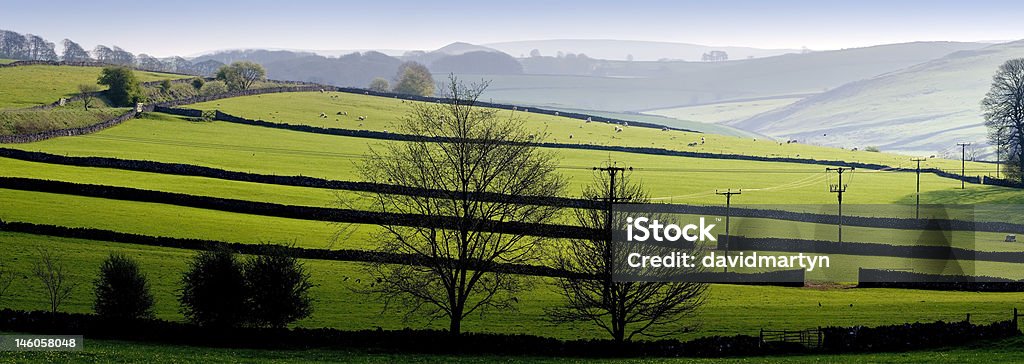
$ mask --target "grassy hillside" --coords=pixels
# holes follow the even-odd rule
[[[882,149],[921,154],[947,154],[959,156],[960,150],[954,145],[959,142],[984,143],[986,133],[981,115],[980,102],[990,87],[992,76],[1000,65],[1009,59],[1024,57],[1024,40],[971,51],[963,51],[904,70],[849,84],[779,109],[743,120],[727,123],[732,126],[774,136],[803,139],[816,143],[843,147],[876,145]]]
[[[383,143],[379,140],[332,136],[245,126],[222,122],[198,123],[154,114],[151,118],[133,120],[122,125],[90,135],[47,140],[41,142],[7,146],[13,148],[75,156],[100,156],[202,165],[246,172],[283,175],[300,175],[342,180],[359,180],[358,166],[370,146]],[[651,196],[678,203],[698,203],[719,204],[721,199],[713,194],[716,188],[742,188],[748,191],[743,197],[742,203],[833,203],[836,197],[828,192],[824,167],[800,164],[691,158],[566,149],[556,149],[561,161],[559,170],[570,179],[569,195],[579,194],[583,185],[591,182],[592,167],[610,159],[635,168],[635,174],[651,188]],[[850,181],[850,193],[844,196],[849,203],[889,203],[913,197],[915,174],[908,173],[863,171],[855,173]],[[968,185],[968,190],[958,191],[963,202],[1007,201],[1020,194],[1017,190],[990,186]],[[959,181],[922,174],[922,192],[940,192],[959,187]]]
[[[644,111],[643,114],[656,115],[674,119],[687,120],[693,120],[699,122],[716,124],[745,119],[761,113],[784,107],[802,99],[783,97],[781,98],[770,98],[740,101],[716,103],[664,109],[660,109]]]
[[[755,336],[761,327],[797,329],[835,325],[879,325],[911,321],[960,320],[967,311],[972,313],[972,321],[985,322],[1008,319],[1010,307],[1024,299],[1024,293],[988,293],[871,289],[824,288],[794,288],[714,285],[701,315],[702,331],[681,337],[746,334]],[[9,248],[3,253],[17,272],[27,271],[39,247],[50,247],[71,268],[76,282],[92,282],[101,261],[112,251],[122,252],[139,261],[142,269],[149,276],[157,303],[156,315],[165,320],[183,320],[177,309],[175,288],[192,252],[184,250],[0,232],[0,243]],[[380,315],[382,304],[353,291],[371,283],[359,263],[305,260],[316,286],[312,291],[316,298],[314,316],[296,324],[302,327],[330,327],[348,329],[444,327],[444,323],[417,317],[402,323],[401,316],[390,312]],[[601,337],[601,332],[591,325],[553,325],[544,320],[543,308],[557,304],[559,298],[551,288],[547,279],[538,279],[534,288],[524,294],[516,314],[467,317],[464,327],[469,331],[507,333],[529,333],[566,339]],[[42,287],[29,276],[15,281],[5,306],[17,309],[43,309],[48,306],[43,299]],[[92,299],[88,284],[81,284],[63,309],[70,312],[90,312]]]
[[[95,85],[102,68],[98,67],[84,67],[40,65],[36,66],[28,66],[0,68],[0,96],[0,109],[23,108],[52,103],[63,97],[70,97],[76,95],[78,85],[87,83]],[[142,82],[170,79],[188,78],[188,76],[136,71],[137,78]],[[100,86],[101,91],[106,86]]]
[[[704,62],[656,62],[594,61],[593,67],[602,70],[601,76],[525,75],[462,75],[466,79],[493,79],[492,86],[483,98],[499,101],[543,106],[612,111],[634,111],[667,108],[751,98],[820,93],[847,83],[898,70],[935,59],[957,51],[977,49],[986,45],[977,43],[933,42],[919,42],[779,56],[714,63]]]
[[[389,142],[385,140],[335,136],[219,122],[197,122],[156,112],[94,134],[2,147],[73,156],[96,156],[187,164],[263,174],[361,180],[359,169],[369,148]],[[1009,309],[1024,299],[1024,293],[987,293],[848,288],[842,285],[801,288],[713,285],[700,317],[702,330],[680,338],[715,335],[756,334],[761,328],[796,329],[835,325],[878,325],[918,321],[959,320],[969,311],[976,322],[1007,320]],[[0,219],[72,227],[86,227],[147,235],[205,239],[252,244],[271,242],[326,249],[375,249],[378,227],[364,224],[343,224],[187,207],[174,201],[160,203],[0,188]],[[577,196],[593,175],[592,167],[610,160],[634,167],[634,176],[644,182],[658,202],[722,205],[715,189],[744,188],[733,204],[833,204],[836,195],[829,193],[823,165],[662,156],[561,148],[552,150],[561,159],[557,171],[571,182],[564,195]],[[43,290],[28,273],[38,248],[52,248],[71,269],[79,286],[62,311],[91,312],[90,285],[103,258],[111,251],[123,252],[138,260],[150,278],[157,301],[156,316],[170,320],[184,320],[177,307],[176,291],[180,277],[193,251],[178,249],[7,232],[0,232],[0,257],[19,274],[2,306],[18,309],[45,309]],[[0,158],[0,176],[44,179],[302,206],[366,208],[365,195],[353,192],[42,163]],[[883,153],[856,152],[798,144],[781,144],[767,140],[627,127],[621,134],[605,123],[518,112],[529,130],[550,133],[550,142],[640,146],[722,153],[852,160],[907,166],[906,157]],[[273,94],[221,100],[189,106],[271,121],[339,128],[395,131],[395,121],[404,115],[412,103],[396,99],[330,92]],[[358,329],[444,328],[447,324],[417,316],[406,322],[395,312],[382,313],[383,303],[355,291],[372,283],[362,263],[305,259],[314,281],[315,313],[295,326]],[[545,310],[561,302],[547,278],[535,278],[533,287],[520,296],[516,311],[468,318],[462,327],[469,332],[522,333],[567,339],[604,337],[593,325],[554,325],[545,320]],[[850,204],[912,203],[915,174],[889,171],[858,171],[853,174],[845,201]],[[960,191],[960,182],[926,173],[920,177],[924,203],[1024,203],[1020,190],[974,185]],[[751,228],[751,236],[831,236],[832,226],[805,223],[794,229],[764,219],[736,219],[733,223]],[[915,232],[850,226],[845,237],[870,242],[889,236],[894,244],[904,244]],[[976,250],[1020,251],[1023,247],[999,241],[1002,234],[978,233]],[[118,343],[101,343],[129,359],[134,355],[167,355],[167,348],[143,346],[137,352],[121,351]],[[1018,265],[996,263],[978,269],[1023,278]],[[868,257],[858,261],[869,266],[895,266],[906,261],[888,257]],[[958,161],[934,160],[925,165],[949,169],[959,167]],[[838,264],[849,281],[856,267],[850,261]],[[217,361],[225,351],[209,350],[202,358]],[[703,138],[705,145],[686,146]],[[971,163],[970,168],[981,170],[984,165]]]
[[[517,117],[523,118],[526,128],[549,134],[548,142],[625,146],[639,146],[698,152],[753,155],[771,157],[795,157],[828,160],[840,160],[882,164],[894,167],[910,167],[909,157],[895,154],[845,150],[801,144],[786,144],[754,137],[744,138],[720,135],[667,131],[650,128],[628,127],[621,133],[615,133],[615,125],[547,115],[518,112]],[[399,121],[411,105],[411,101],[345,93],[281,93],[220,100],[188,106],[205,110],[219,110],[237,116],[276,122],[358,130],[395,131]],[[960,171],[960,160],[933,159],[921,164],[923,169],[930,167]],[[975,174],[995,173],[995,165],[971,163],[967,167]],[[697,161],[689,164],[664,164],[677,169],[692,169],[699,164],[716,162]],[[805,170],[824,171],[816,166],[806,166]],[[512,115],[512,111],[501,111],[499,115],[506,117]],[[367,116],[365,121],[358,120],[358,116]],[[320,118],[321,113],[327,114],[328,118]],[[705,144],[700,144],[701,137],[705,139]],[[336,115],[342,111],[349,115]]]

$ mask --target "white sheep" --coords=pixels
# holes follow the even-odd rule
[[[360,121],[364,121],[366,118],[366,116],[359,116],[358,119]]]

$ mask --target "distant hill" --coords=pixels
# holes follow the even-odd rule
[[[246,49],[244,50],[231,50],[217,51],[211,54],[199,56],[192,59],[193,62],[200,62],[208,60],[214,60],[225,64],[229,64],[236,61],[250,61],[262,64],[311,56],[316,56],[311,52],[289,51],[281,50]]]
[[[365,87],[376,77],[392,79],[402,61],[397,58],[373,51],[343,55],[338,57],[328,57],[317,55],[311,52],[302,52],[278,50],[236,50],[234,51],[222,51],[207,55],[196,57],[192,62],[213,61],[228,63],[244,60],[259,63],[266,68],[268,78],[274,79],[313,82],[342,86]]]
[[[364,87],[376,77],[392,79],[402,61],[415,61],[423,64],[436,73],[460,73],[508,75],[522,73],[522,67],[517,60],[506,54],[486,47],[456,42],[431,52],[417,51],[407,52],[401,57],[393,57],[376,51],[355,52],[335,57],[328,57],[305,51],[273,50],[236,50],[220,51],[194,58],[192,62],[203,62],[214,61],[228,64],[235,61],[247,60],[262,64],[267,69],[268,78],[323,83],[341,86]]]
[[[716,50],[726,51],[731,59],[745,59],[749,57],[759,58],[790,53],[800,53],[801,49],[762,49],[746,47],[718,46],[713,46],[683,43],[621,40],[566,39],[552,40],[516,41],[484,44],[484,46],[496,49],[514,56],[522,58],[528,57],[533,49],[538,49],[543,56],[556,56],[558,52],[578,54],[582,53],[591,58],[613,60],[626,60],[627,55],[632,55],[635,60],[653,61],[664,59],[699,61],[704,53]]]
[[[544,56],[541,64],[530,63],[532,59],[524,59],[525,75],[484,75],[494,80],[485,97],[497,100],[555,107],[613,111],[644,111],[734,100],[784,96],[799,97],[820,93],[847,83],[899,70],[959,51],[978,49],[989,45],[977,43],[938,42],[919,42],[817,52],[723,62],[642,62],[613,61],[564,57],[561,61]],[[538,67],[561,70],[560,74],[532,75]],[[563,73],[575,67],[590,67],[588,74]]]
[[[831,146],[860,147],[874,145],[883,150],[930,155],[950,151],[957,142],[985,142],[986,131],[983,127],[979,103],[990,86],[991,78],[998,66],[1009,59],[1024,57],[1024,40],[977,49],[961,51],[902,70],[851,83],[800,101],[788,106],[728,124],[745,130]]]
[[[450,55],[442,57],[430,63],[428,68],[435,73],[491,74],[503,75],[508,74],[519,74],[523,73],[523,66],[514,58],[504,53],[499,52],[477,51],[473,51],[455,55]]]
[[[455,42],[438,49],[432,52],[436,53],[450,55],[460,55],[472,52],[501,52],[498,50],[483,46],[462,42]]]

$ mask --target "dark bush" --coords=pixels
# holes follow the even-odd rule
[[[134,106],[135,103],[142,101],[143,95],[142,88],[138,79],[131,68],[116,66],[104,68],[99,76],[98,83],[110,87],[106,92],[107,98],[113,103],[118,106]]]
[[[310,276],[303,264],[293,257],[288,255],[289,251],[283,247],[268,247],[267,255],[257,255],[250,258],[244,265],[245,281],[249,288],[248,307],[250,314],[247,321],[252,325],[262,327],[284,327],[288,324],[311,315],[312,311],[312,299],[307,291],[314,286],[309,280]]]
[[[193,88],[197,91],[200,90],[205,83],[204,79],[200,77],[197,77],[192,79],[190,83]]]
[[[136,261],[121,254],[112,254],[101,264],[99,275],[94,282],[94,289],[95,295],[94,310],[101,317],[116,319],[130,319],[149,318],[153,316],[152,308],[154,304],[154,298],[150,291],[148,280],[140,270]]]
[[[242,266],[231,251],[224,250],[200,252],[192,261],[183,276],[179,300],[181,304],[181,312],[192,322],[201,326],[220,327],[236,327],[246,319],[246,289]]]

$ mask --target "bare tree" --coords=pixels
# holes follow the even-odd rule
[[[557,290],[565,299],[564,305],[546,310],[550,320],[556,323],[589,322],[602,328],[617,341],[631,340],[636,335],[656,337],[695,330],[696,326],[694,322],[686,323],[703,303],[707,283],[658,281],[644,282],[618,282],[613,279],[613,263],[623,251],[614,247],[607,227],[625,225],[624,221],[614,221],[610,226],[607,219],[617,219],[616,214],[610,214],[610,206],[606,209],[577,209],[575,215],[576,222],[581,226],[606,232],[604,238],[588,239],[575,239],[556,257],[556,268],[581,273],[592,278],[561,278],[556,281]],[[598,201],[626,203],[641,203],[647,200],[646,192],[640,183],[631,181],[629,172],[623,172],[612,187],[609,175],[602,173],[596,174],[593,183],[584,189],[584,197]],[[698,265],[694,268],[680,269],[683,273],[701,272],[703,268]],[[699,248],[694,248],[690,255],[698,255]]]
[[[52,254],[50,250],[41,248],[38,249],[39,259],[33,264],[33,273],[43,284],[46,290],[51,307],[51,312],[56,313],[62,303],[72,295],[73,291],[77,286],[77,283],[73,281],[66,267],[60,259]]]
[[[100,90],[97,84],[80,84],[78,87],[80,97],[83,102],[85,110],[88,111],[90,106],[91,105],[96,93]]]
[[[13,283],[15,276],[14,272],[8,267],[4,263],[0,262],[0,302],[3,302],[3,299],[10,287]]]
[[[538,138],[524,129],[520,120],[514,116],[503,118],[494,110],[474,106],[488,83],[465,85],[450,75],[442,103],[416,103],[400,124],[403,132],[424,138],[413,142],[392,143],[372,149],[362,169],[366,180],[406,187],[437,190],[435,197],[377,194],[374,199],[375,209],[385,213],[449,217],[451,222],[445,226],[413,227],[384,223],[380,251],[417,256],[422,265],[375,264],[369,269],[378,282],[366,291],[380,296],[388,307],[400,306],[407,310],[406,319],[418,311],[434,318],[448,318],[450,334],[459,335],[463,318],[473,313],[482,314],[491,309],[512,309],[516,294],[530,285],[522,276],[471,269],[476,264],[506,263],[525,264],[538,260],[541,238],[506,232],[491,232],[484,227],[503,222],[537,223],[545,222],[559,211],[557,207],[528,205],[501,200],[479,201],[473,198],[482,192],[508,196],[510,201],[519,196],[555,197],[564,187],[564,181],[555,171],[556,162],[553,153],[541,150],[530,144]]]
[[[993,78],[993,82],[989,91],[981,102],[984,113],[985,123],[989,130],[989,140],[1007,157],[1008,175],[1019,180],[1023,180],[1022,175],[1024,171],[1024,58],[1009,60],[1000,66]]]

